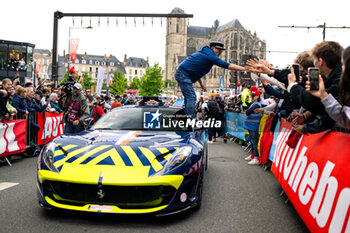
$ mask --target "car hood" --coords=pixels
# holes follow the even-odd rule
[[[149,176],[161,170],[172,155],[175,150],[190,143],[191,139],[191,132],[168,132],[146,131],[124,131],[102,130],[90,130],[74,135],[64,135],[55,139],[56,147],[53,160],[53,163],[59,172],[66,167],[68,168],[92,165],[99,169],[103,166],[111,166],[123,169],[127,168],[134,169],[139,168],[143,170],[146,169]]]

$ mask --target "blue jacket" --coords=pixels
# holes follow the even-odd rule
[[[19,112],[17,113],[24,114],[25,114],[27,110],[25,105],[23,101],[23,99],[22,99],[15,93],[13,96],[12,106]]]
[[[244,129],[245,129],[253,131],[258,131],[260,122],[262,115],[263,114],[254,112],[254,109],[260,108],[262,107],[260,102],[259,102],[252,104],[246,112],[247,117],[244,123]]]
[[[213,65],[216,65],[223,68],[228,68],[229,64],[229,63],[226,62],[217,57],[212,48],[211,48],[207,46],[203,46],[200,50],[192,54],[192,55],[188,57],[179,65],[178,69],[191,79],[192,83],[194,83],[200,79],[202,77],[209,72]]]
[[[46,105],[42,106],[42,107],[37,104],[33,98],[31,102],[27,97],[25,97],[23,102],[24,102],[26,109],[30,112],[43,112],[47,107]]]
[[[64,111],[59,107],[59,105],[58,104],[51,101],[50,104],[51,108],[52,108],[56,109],[56,112],[60,113]]]

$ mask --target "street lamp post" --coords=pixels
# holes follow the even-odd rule
[[[68,49],[68,71],[69,73],[70,65],[70,47],[71,31],[73,29],[92,29],[92,26],[87,26],[89,27],[69,27],[69,34]]]

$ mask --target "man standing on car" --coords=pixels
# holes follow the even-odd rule
[[[185,99],[185,105],[186,113],[194,119],[196,115],[195,110],[196,94],[194,89],[193,84],[198,81],[202,89],[202,91],[206,92],[206,88],[200,79],[209,72],[213,65],[232,70],[245,71],[245,68],[237,65],[228,63],[219,58],[223,50],[225,50],[223,43],[218,41],[211,41],[209,46],[203,46],[201,49],[185,59],[177,68],[175,72],[175,77],[181,89],[183,95]]]
[[[79,83],[75,83],[73,87],[73,93],[72,95],[67,97],[67,104],[64,112],[63,119],[64,120],[66,124],[65,125],[64,134],[71,133],[76,133],[80,132],[84,130],[84,120],[88,118],[89,116],[89,109],[86,97],[81,93],[82,87],[83,86]]]

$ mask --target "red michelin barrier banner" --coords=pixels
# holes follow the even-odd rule
[[[23,119],[25,120],[19,120],[7,121],[4,123],[0,123],[0,157],[18,153],[24,152],[26,145],[27,120]]]
[[[38,142],[37,140],[38,145],[40,145],[44,144],[61,135],[64,131],[64,126],[62,122],[63,113],[57,114],[59,113],[49,113],[45,112],[47,113],[38,113],[38,125],[40,126],[40,130],[38,133]]]
[[[285,142],[292,131],[292,127],[291,123],[282,120],[280,130],[276,144],[276,148],[273,163],[271,169],[297,211],[311,232],[350,232],[350,146],[350,135],[338,132],[325,132],[312,135],[303,135],[299,140],[295,148],[291,149]]]

